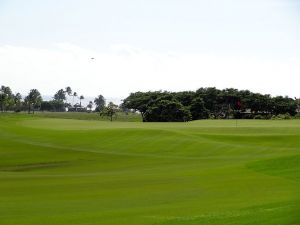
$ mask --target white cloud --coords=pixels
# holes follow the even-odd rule
[[[14,91],[25,93],[32,88],[38,88],[44,95],[53,95],[58,89],[70,86],[80,94],[87,96],[95,96],[101,93],[105,96],[125,98],[130,92],[138,91],[159,90],[194,90],[200,87],[213,86],[220,88],[232,87],[277,95],[299,96],[300,59],[296,58],[276,60],[256,58],[234,57],[227,57],[218,55],[196,54],[182,54],[163,52],[154,52],[136,48],[126,45],[117,45],[112,47],[110,52],[97,52],[67,43],[60,43],[48,49],[43,49],[13,46],[0,46],[0,85],[10,85]]]

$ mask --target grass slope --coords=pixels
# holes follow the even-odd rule
[[[55,224],[86,225],[120,225],[130,225],[300,225],[299,207],[300,161],[300,121],[238,121],[237,127],[234,121],[196,121],[188,123],[152,123],[92,121],[33,117],[24,115],[0,115],[0,225],[51,225]]]

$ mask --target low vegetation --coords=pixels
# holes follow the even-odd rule
[[[73,119],[84,120],[95,120],[106,121],[111,119],[112,118],[106,115],[99,116],[99,113],[95,112],[89,112],[91,113],[83,112],[67,112],[69,113],[61,112],[39,112],[32,116],[34,117],[47,118]],[[118,121],[125,122],[141,122],[142,120],[141,115],[137,113],[133,113],[129,112],[127,113],[121,112],[117,112],[113,115],[112,120],[118,122]]]

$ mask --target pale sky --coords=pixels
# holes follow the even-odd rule
[[[296,0],[108,0],[0,0],[0,85],[8,85],[16,92],[26,93],[33,88],[38,88],[43,95],[53,95],[58,89],[70,86],[81,95],[94,96],[101,94],[107,97],[124,99],[131,91],[166,90],[172,91],[195,90],[200,87],[214,86],[218,88],[231,87],[276,95],[288,95],[292,97],[300,97],[300,1]]]

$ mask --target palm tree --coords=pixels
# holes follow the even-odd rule
[[[84,96],[82,94],[79,99],[80,99],[80,108],[81,106],[81,100],[85,99],[84,98]]]
[[[105,100],[103,96],[101,95],[100,95],[94,99],[94,102],[96,106],[96,111],[100,111],[99,112],[105,107]]]
[[[77,92],[74,92],[72,96],[73,96],[72,106],[73,105],[74,107],[74,97],[77,97]]]
[[[91,101],[89,101],[89,105],[88,103],[87,108],[89,108],[90,112],[91,111],[93,106],[93,102]]]
[[[70,96],[72,95],[72,91],[71,86],[70,88],[69,86],[65,88],[65,92]]]
[[[55,94],[53,98],[55,99],[53,100],[64,102],[62,101],[66,100],[66,94],[64,90],[63,89],[59,89],[61,90],[58,90]]]
[[[66,87],[64,92],[69,96],[72,96],[72,90],[70,86],[69,86],[67,87]],[[66,100],[66,104],[68,104],[67,98]]]

